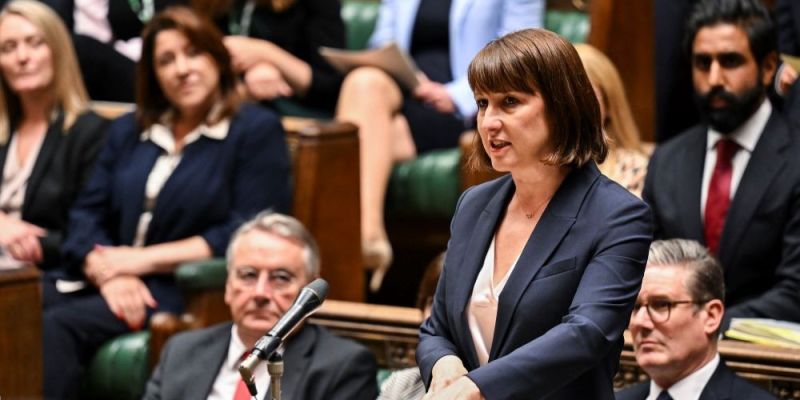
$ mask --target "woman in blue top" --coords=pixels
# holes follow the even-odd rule
[[[147,26],[143,34],[143,55],[138,68],[137,111],[112,122],[107,142],[99,156],[95,172],[70,213],[69,231],[63,250],[68,275],[87,278],[89,288],[66,294],[67,284],[45,282],[44,344],[45,398],[68,398],[75,395],[83,368],[103,342],[125,332],[142,328],[154,310],[182,311],[182,301],[171,271],[182,262],[223,255],[230,236],[239,224],[267,207],[284,213],[289,207],[289,163],[283,132],[277,116],[256,106],[241,104],[235,88],[236,81],[222,37],[209,21],[199,17],[187,8],[174,8],[157,15]]]

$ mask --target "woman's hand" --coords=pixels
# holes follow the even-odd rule
[[[224,43],[231,55],[232,59],[232,64],[235,71],[240,73],[248,71],[257,64],[262,63],[268,60],[268,49],[264,45],[267,41],[241,36],[225,36]]]
[[[106,246],[96,245],[94,249],[86,256],[84,267],[84,272],[88,279],[97,286],[101,287],[104,283],[113,278],[124,275],[139,276],[147,274],[155,271],[155,266],[149,255],[147,248],[143,248],[124,246]]]
[[[280,97],[289,97],[293,95],[293,91],[289,84],[284,80],[279,70],[270,64],[266,63],[260,63],[247,70],[244,76],[244,82],[248,96],[257,100],[271,100]]]
[[[798,78],[798,72],[788,63],[784,63],[780,70],[780,74],[778,82],[779,89],[781,95],[786,95],[791,87]]]
[[[432,378],[429,391],[429,395],[436,394],[466,375],[467,371],[462,362],[458,357],[451,355],[443,357],[436,362],[432,370]]]
[[[144,325],[146,317],[146,307],[155,308],[157,303],[144,283],[140,278],[132,276],[127,276],[123,275],[112,278],[103,283],[100,289],[101,294],[111,310],[117,317],[125,322],[131,330],[140,330]]]
[[[0,213],[0,246],[4,247],[13,258],[22,261],[36,263],[41,261],[43,257],[43,252],[38,238],[46,235],[46,230],[33,224],[14,218],[8,217],[5,213]]]
[[[470,379],[465,376],[462,376],[444,389],[437,392],[430,391],[422,400],[483,400],[484,398],[476,384]]]
[[[414,96],[418,99],[432,106],[433,108],[442,113],[451,113],[455,112],[455,105],[444,85],[440,83],[431,81],[420,74],[419,84],[414,90]]]

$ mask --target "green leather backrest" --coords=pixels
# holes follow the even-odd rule
[[[147,366],[150,331],[141,331],[123,335],[108,342],[100,348],[90,364],[83,382],[82,399],[104,399],[127,400],[141,399],[149,374]]]
[[[181,264],[175,273],[176,281],[177,285],[184,291],[194,291],[210,289],[218,289],[224,286],[227,276],[226,260],[223,258],[212,258],[212,259],[194,262],[189,262]]]
[[[450,218],[453,214],[459,194],[459,175],[461,152],[459,148],[431,151],[412,160],[397,164],[393,169],[386,197],[386,209],[388,214],[427,217],[439,217]]]
[[[347,48],[353,50],[357,50],[366,48],[369,39],[375,26],[379,10],[380,2],[373,0],[344,0],[341,4],[341,17],[345,23],[346,33]]]
[[[380,0],[342,0],[341,5],[341,15],[346,27],[347,48],[355,50],[366,48],[375,25],[379,10]],[[563,36],[573,43],[580,43],[585,42],[588,35],[590,24],[588,13],[576,11],[556,10],[547,10],[545,17],[545,28]]]

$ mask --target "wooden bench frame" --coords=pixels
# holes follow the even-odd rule
[[[414,308],[389,306],[328,300],[307,322],[326,327],[338,335],[356,340],[368,347],[374,354],[381,368],[396,369],[415,366],[416,347],[418,343],[418,329],[422,321],[421,311]],[[800,400],[800,350],[769,347],[748,343],[726,340],[719,342],[719,352],[729,367],[745,378],[766,388],[780,398]],[[636,363],[630,334],[626,331],[625,344],[621,355],[619,371],[614,381],[615,388],[622,388],[647,379],[647,375]],[[197,321],[185,315],[182,322],[173,315],[158,315],[176,331],[188,328],[186,321]],[[153,331],[150,350],[154,350],[152,341],[161,334]]]

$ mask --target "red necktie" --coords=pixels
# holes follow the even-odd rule
[[[234,395],[233,400],[251,400],[252,398],[250,395],[246,385],[244,381],[240,378]]]
[[[240,377],[238,381],[237,387],[232,400],[251,400],[252,398],[246,385],[243,379]],[[239,358],[240,363],[250,354],[250,350],[244,352],[244,354]]]
[[[717,142],[717,158],[715,168],[709,185],[705,213],[705,219],[704,230],[706,245],[713,254],[717,254],[719,243],[730,202],[732,171],[732,159],[739,148],[738,144],[728,139],[722,139]]]

